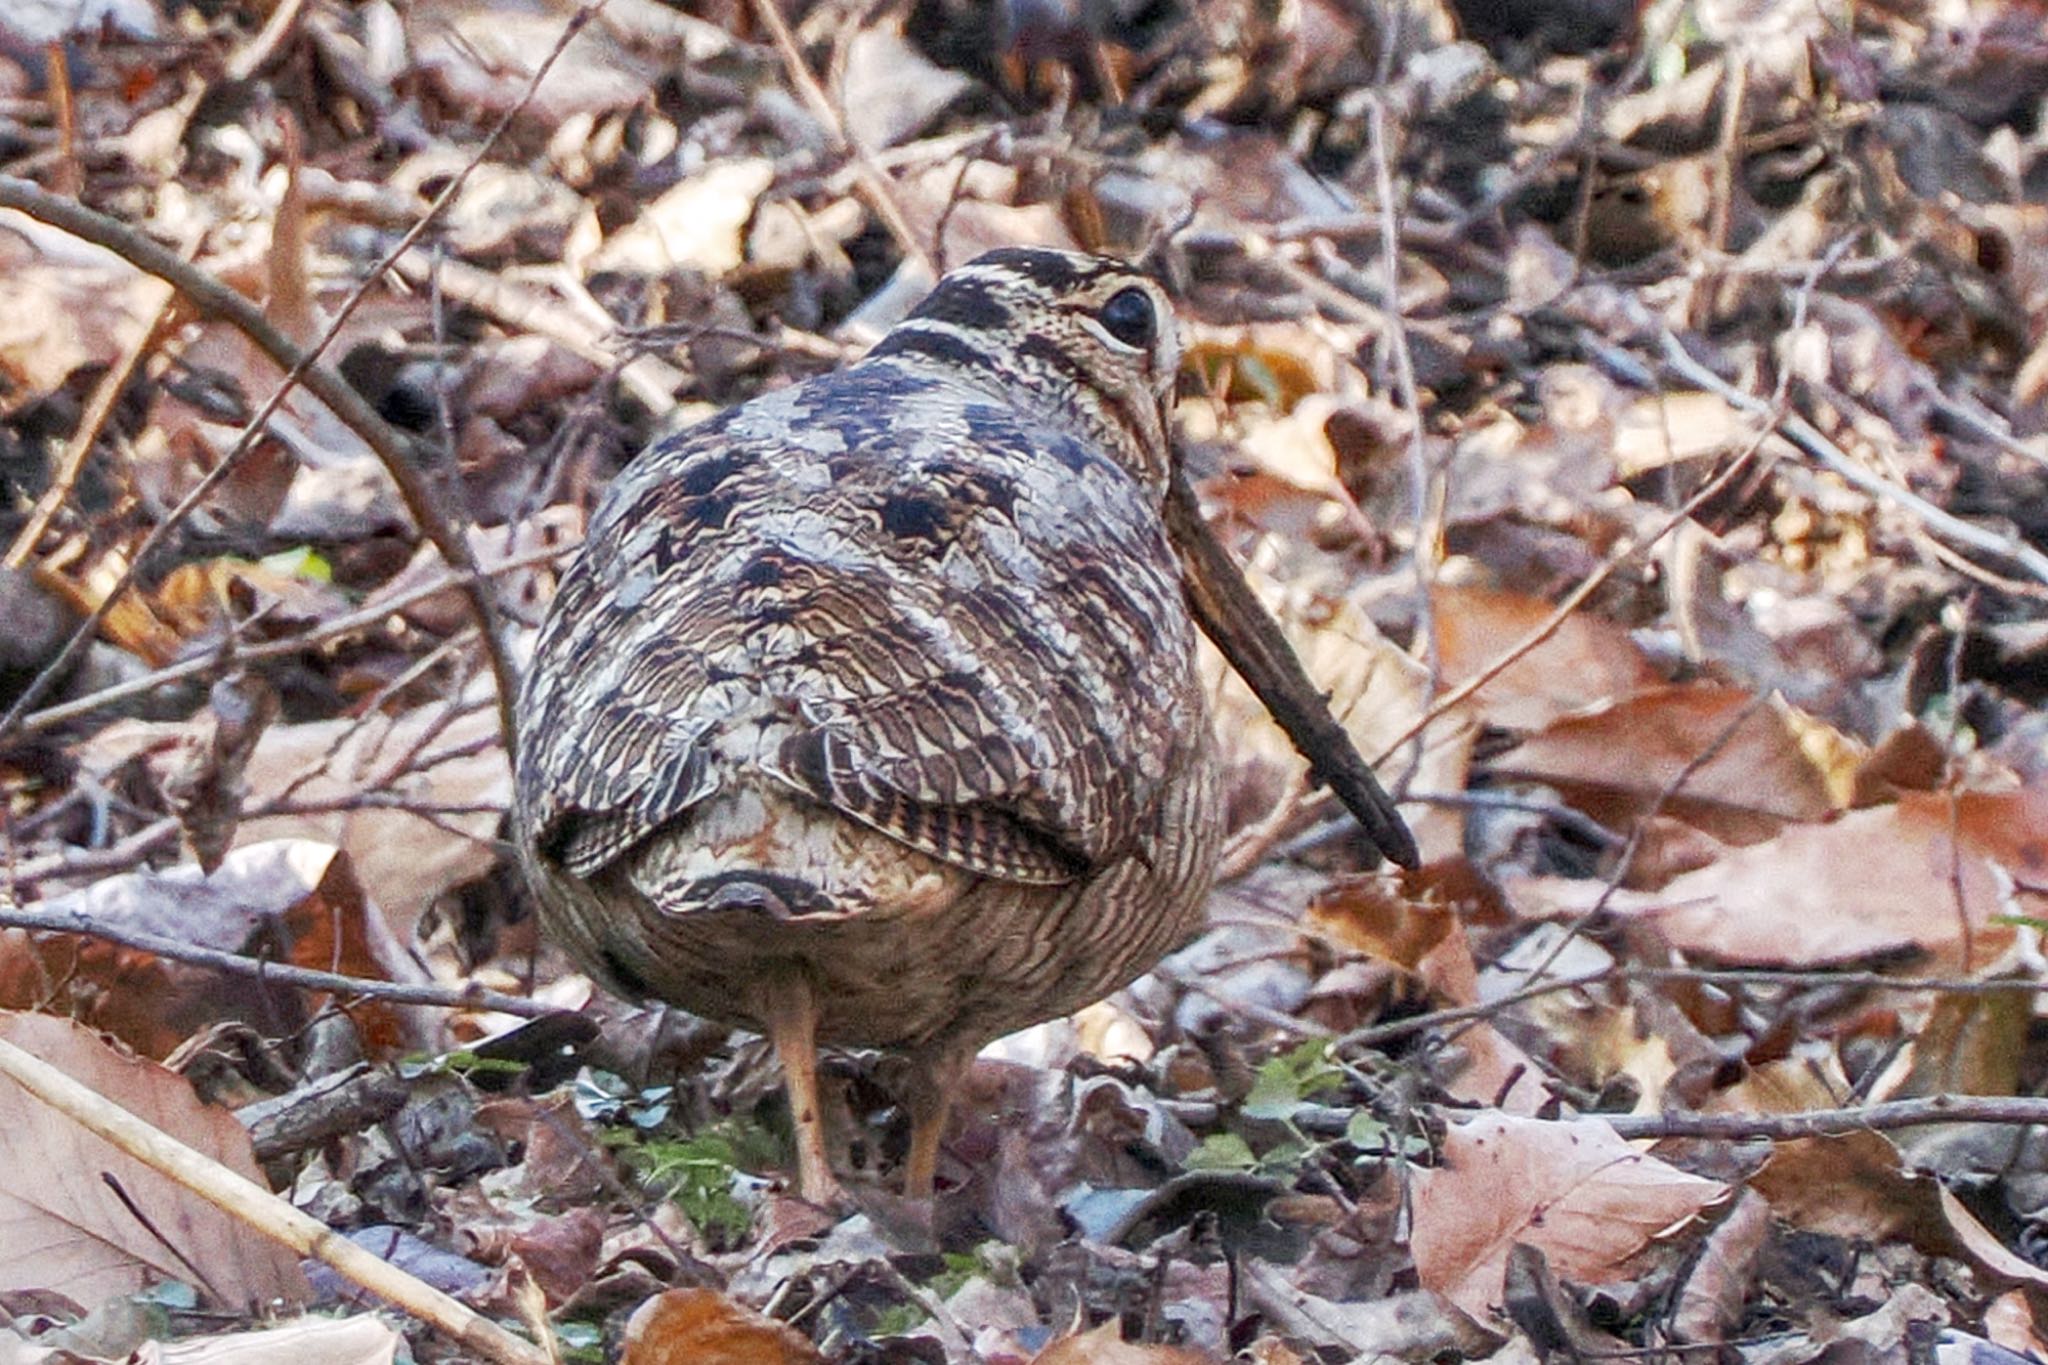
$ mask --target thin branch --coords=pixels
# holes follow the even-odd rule
[[[1444,509],[1449,493],[1445,468],[1430,457],[1425,422],[1401,300],[1399,227],[1384,100],[1376,95],[1367,101],[1368,127],[1376,197],[1384,217],[1378,245],[1389,324],[1384,333],[1393,362],[1396,393],[1408,424],[1408,463],[1411,486],[1412,545],[1411,567],[1415,588],[1415,631],[1425,669],[1425,708],[1442,684],[1442,655],[1434,602],[1434,588],[1439,571]],[[1416,732],[1407,769],[1396,783],[1397,790],[1408,787],[1426,757],[1422,731]]]
[[[1478,673],[1440,697],[1414,724],[1385,746],[1375,762],[1383,762],[1436,721],[1459,706],[1553,636],[1578,609],[1626,562],[1658,543],[1726,487],[1748,467],[1768,433],[1762,433],[1720,472],[1646,536],[1639,539],[1626,538],[1616,545],[1603,562],[1560,601],[1544,621]]]
[[[1598,1115],[1624,1139],[1674,1138],[1783,1140],[1963,1122],[2033,1125],[2048,1124],[2048,1098],[2027,1096],[1962,1096],[1945,1094],[1912,1099],[1889,1101],[1862,1107],[1777,1113],[1669,1113],[1657,1115]]]
[[[446,573],[405,592],[369,604],[296,635],[272,641],[235,644],[233,658],[244,663],[296,655],[316,645],[381,624],[416,603],[476,579],[508,573],[567,556],[578,548],[578,544],[548,547],[508,559],[488,569]],[[19,724],[21,733],[37,733],[139,696],[151,694],[170,683],[211,673],[222,667],[221,650],[191,658],[109,686],[92,693],[27,715]]]
[[[1778,433],[1854,487],[1913,514],[1937,537],[2019,564],[2036,579],[2048,584],[2048,557],[2015,534],[2003,535],[1960,518],[1904,487],[1865,468],[1803,416],[1788,412],[1778,415],[1770,404],[1732,385],[1690,355],[1675,335],[1665,332],[1662,338],[1665,365],[1694,385],[1716,394],[1737,408],[1770,421]]]
[[[412,518],[451,566],[468,571],[477,568],[467,544],[440,513],[409,440],[387,424],[345,378],[316,360],[348,313],[346,304],[314,347],[303,351],[246,297],[130,226],[12,177],[0,177],[0,207],[9,207],[114,252],[144,272],[171,284],[201,315],[234,325],[286,372],[270,400],[249,422],[237,444],[152,532],[130,562],[129,571],[106,594],[97,610],[75,633],[70,644],[0,720],[0,738],[9,733],[96,631],[101,619],[168,533],[236,464],[290,390],[301,383],[368,445],[390,476]],[[488,652],[501,689],[503,720],[510,748],[516,673],[497,639],[495,605],[479,580],[471,579],[462,588],[486,631]],[[419,228],[433,220],[431,209]]]
[[[766,27],[793,86],[838,148],[851,158],[857,184],[883,224],[905,254],[935,274],[932,255],[913,230],[896,199],[893,184],[846,131],[843,118],[805,60],[776,0],[754,0],[754,9]]]
[[[1788,971],[1769,969],[1664,968],[1616,965],[1593,973],[1549,979],[1486,1002],[1445,1008],[1351,1031],[1335,1041],[1338,1048],[1375,1047],[1443,1027],[1496,1016],[1514,1006],[1542,996],[1601,985],[1623,979],[1641,982],[1678,982],[1724,986],[1828,990],[1874,990],[1974,995],[2021,993],[2048,994],[2048,980],[2024,978],[1974,979],[1931,977],[1896,977],[1877,972]]]
[[[165,958],[275,984],[394,1004],[463,1009],[486,1009],[526,1018],[537,1018],[560,1012],[558,1008],[527,997],[515,996],[474,986],[458,987],[380,981],[257,959],[100,921],[80,913],[43,911],[0,906],[0,928],[82,935],[153,953]]]

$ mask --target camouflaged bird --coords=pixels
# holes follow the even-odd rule
[[[765,1032],[783,1059],[797,1129],[801,1190],[815,1201],[837,1196],[817,1113],[817,1042],[900,1049],[914,1062],[907,1192],[930,1194],[949,1089],[979,1046],[1010,1031],[1074,1010],[1127,983],[1196,931],[1219,851],[1218,781],[1189,608],[1161,514],[1170,479],[1168,417],[1181,352],[1168,299],[1153,280],[1118,262],[1046,249],[991,252],[953,273],[858,364],[737,406],[644,452],[610,488],[544,622],[522,696],[515,832],[549,930],[610,988]]]

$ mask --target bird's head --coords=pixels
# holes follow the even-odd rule
[[[932,293],[876,346],[871,356],[922,357],[1000,389],[1008,399],[1098,445],[1149,489],[1163,493],[1169,472],[1169,415],[1182,351],[1172,305],[1158,282],[1137,268],[1111,258],[1044,248],[1003,248],[985,254],[942,277]]]

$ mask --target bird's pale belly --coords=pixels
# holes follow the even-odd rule
[[[1049,886],[999,882],[956,868],[778,788],[771,778],[736,782],[604,875],[630,889],[638,914],[611,917],[604,970],[634,993],[664,998],[706,1018],[760,1028],[757,984],[796,966],[815,984],[821,1042],[918,1049],[993,1037],[1078,1009],[1123,985],[1197,928],[1209,861],[1199,850],[1168,852],[1188,862],[1191,876],[1163,884],[1146,859],[1125,858],[1082,882]],[[750,872],[815,890],[815,900],[794,889],[767,905],[723,906],[705,889]],[[1198,807],[1204,794],[1191,788],[1185,795]]]

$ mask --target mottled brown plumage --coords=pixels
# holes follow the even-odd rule
[[[646,451],[611,488],[542,628],[522,700],[516,834],[551,932],[610,987],[767,1032],[786,1062],[806,1196],[833,1194],[815,1110],[816,1041],[898,1048],[916,1064],[909,1190],[929,1193],[948,1082],[985,1041],[1086,1004],[1132,979],[1195,930],[1219,849],[1217,781],[1188,608],[1160,511],[1170,482],[1166,417],[1180,355],[1169,303],[1155,283],[1119,263],[1067,253],[1010,249],[958,270],[859,364],[739,406]]]

